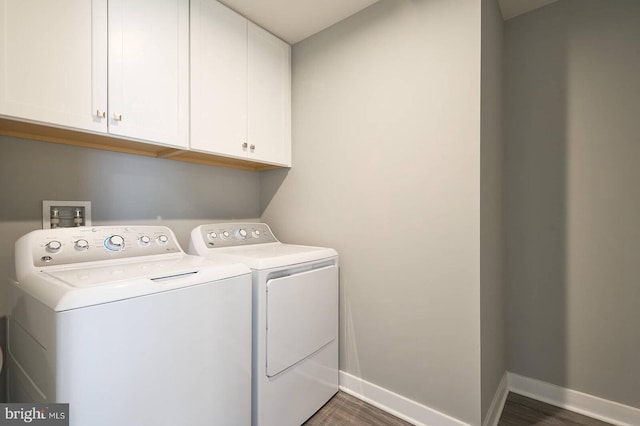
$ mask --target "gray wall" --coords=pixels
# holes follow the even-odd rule
[[[503,232],[502,195],[503,191],[502,184],[503,145],[502,140],[502,72],[503,22],[501,14],[496,0],[482,0],[482,17],[481,108],[481,128],[480,217],[480,273],[481,281],[480,298],[481,320],[481,410],[484,420],[502,378],[506,372],[505,319],[506,291],[503,276]]]
[[[7,282],[5,277],[14,276],[13,255],[15,240],[29,231],[42,228],[42,200],[88,200],[92,202],[93,224],[156,224],[169,226],[176,234],[184,250],[188,247],[189,233],[192,228],[207,221],[257,218],[260,214],[260,173],[207,166],[90,149],[4,137],[0,137],[0,229],[0,316],[7,314],[6,298]]]
[[[294,46],[293,51],[293,167],[289,172],[277,171],[263,172],[263,217],[285,242],[333,246],[341,254],[340,369],[471,424],[480,424],[480,2],[473,0],[433,0],[415,1],[382,0],[362,12]]]
[[[636,407],[640,407],[640,311],[639,307],[640,199],[638,188],[640,177],[640,49],[640,2],[633,0],[562,0],[557,3],[508,21],[505,28],[506,140],[507,257],[508,301],[508,367],[510,371]]]

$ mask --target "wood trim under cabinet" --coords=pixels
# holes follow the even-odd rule
[[[121,139],[105,135],[90,133],[39,124],[13,120],[5,118],[0,118],[0,135],[84,147],[173,160],[208,165],[254,171],[258,171],[281,168],[281,166],[260,163],[210,154],[173,148],[135,141]]]

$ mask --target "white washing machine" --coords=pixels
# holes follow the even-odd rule
[[[16,281],[12,287],[8,335],[9,396],[11,402],[61,402],[70,404],[70,426],[158,426],[249,425],[251,404],[251,271],[243,265],[205,259],[184,254],[169,228],[158,226],[50,229],[34,231],[16,241]]]
[[[265,223],[219,223],[199,226],[192,231],[189,252],[212,259],[228,259],[248,265],[253,271],[253,384],[252,425],[257,426],[299,426],[327,402],[338,390],[338,254],[334,249],[285,244],[278,241]]]

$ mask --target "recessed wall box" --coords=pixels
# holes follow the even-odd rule
[[[43,229],[75,227],[82,226],[91,226],[91,201],[55,201],[43,200]]]

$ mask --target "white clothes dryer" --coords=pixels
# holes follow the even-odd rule
[[[251,271],[242,265],[185,255],[169,228],[158,226],[117,226],[36,230],[16,241],[16,281],[11,289],[7,360],[10,402],[54,402],[69,403],[70,426],[156,426],[249,425],[251,404]]]
[[[329,248],[284,244],[276,239],[267,225],[262,223],[218,223],[199,226],[192,231],[189,252],[212,259],[227,259],[243,263],[253,270],[253,329],[252,426],[299,426],[327,402],[338,390],[338,294],[339,268],[337,251]]]

